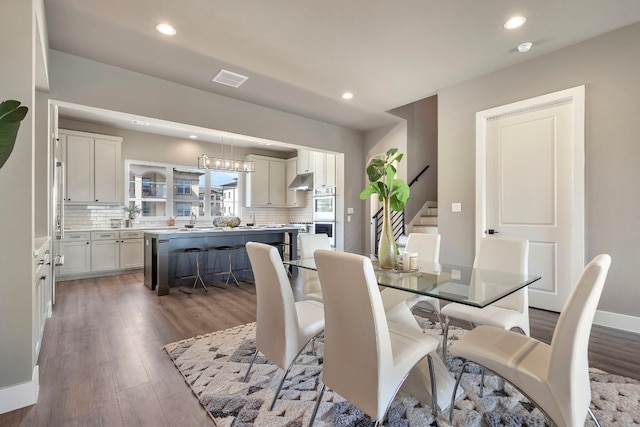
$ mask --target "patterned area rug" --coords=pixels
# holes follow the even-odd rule
[[[166,345],[165,349],[217,426],[247,427],[252,426],[307,426],[319,389],[323,343],[317,342],[315,354],[309,351],[300,356],[291,371],[273,411],[268,409],[278,384],[284,372],[259,354],[247,383],[241,382],[254,351],[255,324],[251,323]],[[547,426],[544,416],[520,394],[507,383],[504,390],[498,390],[498,377],[488,374],[485,378],[484,398],[479,396],[479,371],[464,375],[462,383],[465,394],[456,400],[453,426]],[[614,375],[592,368],[590,372],[592,391],[592,408],[603,426],[629,426],[640,425],[640,382],[629,378]],[[429,406],[424,405],[407,394],[400,393],[394,401],[385,421],[386,426],[450,426],[447,410],[434,419]],[[372,426],[371,419],[338,395],[326,390],[314,425],[319,427],[338,426]],[[425,333],[441,338],[441,330],[427,319],[415,316]],[[455,373],[461,364],[461,359],[448,357],[447,366]],[[465,333],[465,329],[451,328],[450,339],[455,340]],[[593,422],[589,418],[585,425],[592,426]]]

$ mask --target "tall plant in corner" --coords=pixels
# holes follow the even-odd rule
[[[397,152],[396,147],[388,150],[384,158],[375,158],[371,160],[366,170],[370,184],[360,193],[360,198],[363,200],[374,194],[378,195],[379,201],[383,203],[383,224],[378,247],[378,257],[381,268],[392,269],[396,267],[397,253],[397,247],[391,224],[391,210],[401,212],[404,208],[406,203],[410,196],[410,190],[407,184],[401,179],[396,178],[396,163],[401,161],[403,154]]]
[[[8,159],[14,147],[17,135],[21,122],[27,114],[28,110],[27,106],[20,106],[20,101],[11,100],[7,100],[0,103],[0,169]]]

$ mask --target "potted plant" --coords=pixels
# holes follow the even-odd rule
[[[11,100],[7,100],[0,103],[0,169],[8,159],[14,147],[17,135],[21,122],[27,114],[28,110],[27,106],[20,106],[20,101]]]
[[[383,224],[378,247],[378,257],[381,268],[390,269],[395,268],[397,259],[397,247],[391,224],[391,210],[401,212],[410,196],[410,190],[407,184],[401,179],[396,178],[396,171],[395,163],[400,162],[403,156],[395,147],[388,150],[384,158],[375,158],[371,160],[366,170],[370,184],[360,193],[360,198],[363,200],[374,194],[378,195],[379,201],[383,203]]]
[[[141,210],[140,206],[135,205],[133,206],[125,206],[124,205],[123,210],[129,214],[129,219],[133,219],[140,214]]]

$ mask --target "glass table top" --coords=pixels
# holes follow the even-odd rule
[[[416,271],[388,270],[379,268],[376,261],[372,261],[375,273],[380,286],[393,288],[405,291],[478,307],[484,307],[540,279],[540,276],[525,275],[480,269],[464,266],[424,262],[418,262],[419,267]],[[315,260],[311,258],[304,258],[284,262],[285,264],[305,269],[316,270]]]

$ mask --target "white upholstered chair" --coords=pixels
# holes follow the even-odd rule
[[[427,305],[427,309],[435,313],[442,328],[445,328],[440,317],[440,302],[438,298],[420,295],[413,295],[407,292],[392,288],[385,288],[381,292],[383,302],[387,316],[393,318],[393,312],[397,313],[398,309],[394,310],[398,304],[405,303],[409,309],[419,303],[423,303]],[[417,253],[420,261],[435,263],[439,263],[439,258],[441,234],[414,233],[410,233],[405,248],[405,252]]]
[[[588,365],[588,343],[592,324],[611,261],[611,256],[604,254],[597,256],[587,265],[560,314],[550,345],[517,333],[484,326],[480,326],[465,335],[451,346],[450,353],[482,366],[510,382],[534,403],[555,425],[571,427],[583,426],[588,412],[598,426],[599,424],[589,406],[591,398]],[[467,363],[459,371],[454,393],[457,388]],[[452,420],[454,407],[452,400],[450,414]]]
[[[248,242],[246,247],[254,274],[257,300],[256,341],[256,351],[242,381],[246,382],[258,352],[262,353],[285,372],[276,392],[270,408],[272,410],[285,380],[293,363],[310,341],[324,330],[324,310],[322,304],[314,301],[303,301],[295,302],[292,289],[279,253],[275,247],[264,243]]]
[[[300,252],[302,258],[313,258],[314,252],[318,249],[332,250],[328,235],[323,233],[318,234],[304,234],[299,236]],[[317,272],[309,269],[299,269],[299,274],[301,275],[302,285],[301,299],[306,300],[313,300],[322,302],[322,292]]]
[[[446,316],[443,338],[443,360],[446,360],[446,347],[450,317],[467,321],[473,325],[489,325],[507,330],[516,329],[528,336],[530,331],[529,326],[529,318],[528,289],[525,287],[483,308],[474,307],[458,303],[450,303],[441,308],[441,315]],[[528,264],[529,244],[528,240],[506,237],[484,237],[481,241],[474,263],[474,267],[480,269],[515,273],[528,275]]]
[[[323,250],[317,250],[314,255],[322,287],[325,313],[324,354],[322,378],[323,386],[318,398],[310,422],[312,426],[326,386],[330,388],[375,420],[377,425],[381,424],[393,399],[409,372],[418,362],[427,356],[430,368],[432,395],[436,396],[436,388],[430,353],[438,347],[438,340],[412,328],[402,328],[397,325],[394,329],[389,329],[372,264],[369,258],[354,254]],[[434,417],[438,409],[435,396],[432,400]]]

